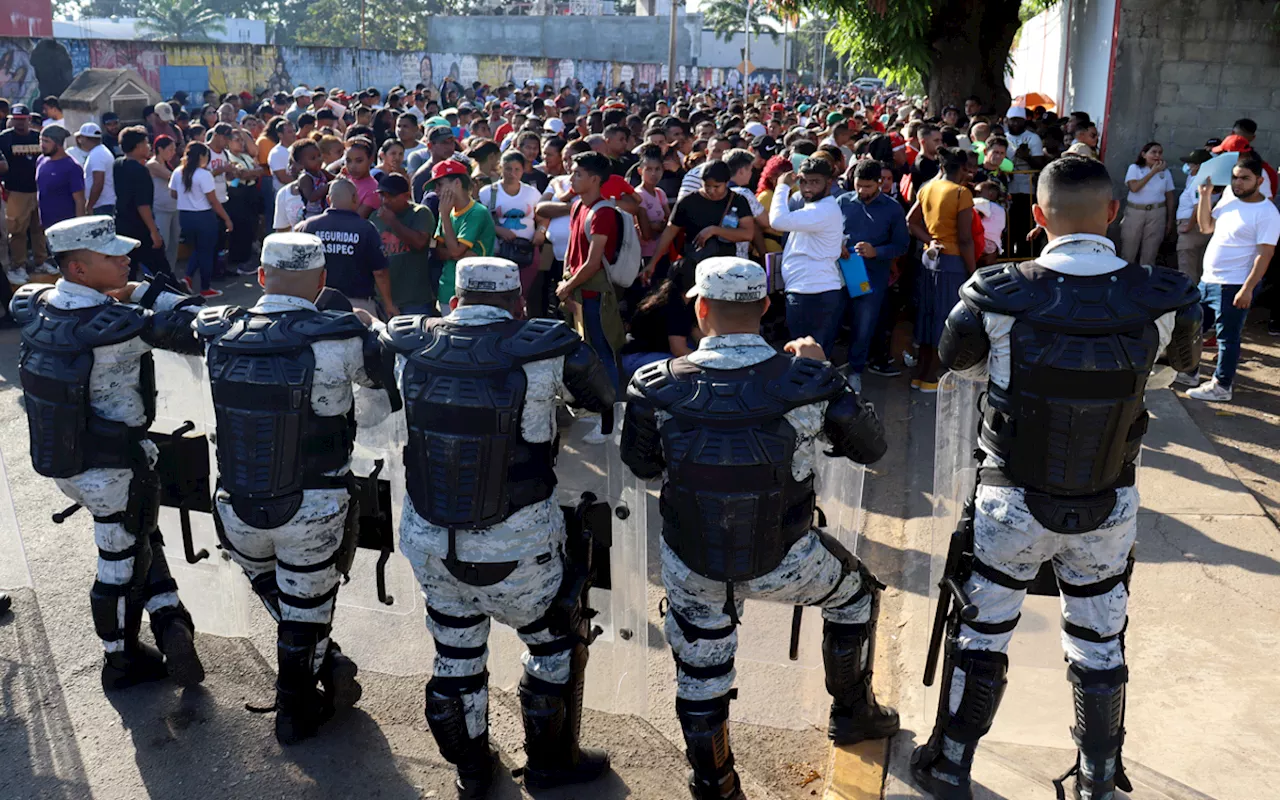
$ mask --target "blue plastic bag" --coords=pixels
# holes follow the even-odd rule
[[[848,258],[839,259],[837,263],[844,278],[846,290],[851,298],[855,298],[868,294],[872,291],[864,259],[856,253],[851,253]]]

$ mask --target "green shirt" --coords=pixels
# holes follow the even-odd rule
[[[491,256],[495,248],[495,230],[492,216],[486,208],[472,200],[465,209],[452,211],[450,215],[454,232],[458,241],[470,248],[472,256]],[[455,260],[448,260],[444,263],[437,296],[441,308],[445,308],[456,293]],[[438,227],[436,237],[439,242],[444,242],[442,222]]]
[[[414,250],[398,237],[386,222],[375,212],[370,219],[380,236],[383,251],[387,258],[390,271],[392,299],[398,308],[436,303],[436,287],[431,281],[428,264],[431,245],[419,250]],[[412,202],[397,218],[402,225],[412,230],[434,235],[437,225],[435,217],[429,208]]]

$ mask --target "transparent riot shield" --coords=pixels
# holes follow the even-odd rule
[[[9,479],[2,455],[0,457],[0,590],[16,590],[32,587],[32,581],[27,562],[21,534],[11,497]]]
[[[162,486],[159,526],[165,537],[167,559],[185,605],[189,608],[198,631],[228,637],[248,636],[251,607],[259,604],[241,570],[219,545],[212,517],[213,478],[216,474],[216,456],[212,443],[215,430],[212,396],[204,360],[159,350],[153,352],[156,391],[156,416],[151,428],[151,438],[161,452],[157,467]]]

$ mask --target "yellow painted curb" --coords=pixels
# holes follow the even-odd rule
[[[882,796],[889,739],[863,741],[850,747],[833,747],[830,769],[831,780],[824,796],[824,800],[879,800]]]

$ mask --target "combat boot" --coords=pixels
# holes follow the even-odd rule
[[[358,665],[349,657],[344,654],[336,643],[330,639],[326,655],[318,674],[319,681],[323,687],[326,700],[336,713],[351,709],[362,697],[362,685],[357,681]]]
[[[155,647],[136,641],[131,643],[127,642],[124,651],[106,652],[101,672],[101,680],[104,691],[121,690],[145,683],[160,681],[169,676],[163,655]]]
[[[327,626],[308,623],[284,622],[279,625],[277,696],[275,726],[275,735],[281,745],[289,746],[315,736],[322,724],[332,717],[334,707],[317,686],[318,678],[312,671],[313,658],[319,644],[327,635]]]
[[[496,751],[489,745],[487,719],[484,731],[474,738],[470,736],[466,720],[465,705],[459,690],[446,688],[451,679],[434,678],[427,683],[425,712],[429,727],[443,757],[456,767],[455,784],[458,800],[481,800],[487,796],[493,784],[497,768],[501,763]]]
[[[159,649],[164,655],[169,673],[179,686],[186,688],[200,684],[205,678],[205,671],[196,651],[194,639],[194,626],[189,612],[181,604],[161,609],[150,615],[151,628]]]
[[[524,770],[524,783],[532,791],[594,781],[610,769],[609,755],[603,750],[579,747],[586,645],[576,645],[575,651],[582,650],[581,658],[575,653],[569,681],[563,687],[534,678],[526,673],[522,678],[519,691],[525,734],[526,766]]]
[[[686,755],[691,768],[688,783],[693,800],[745,800],[738,775],[735,770],[728,729],[730,694],[706,701],[693,701],[677,698],[676,709],[686,744]]]
[[[837,746],[851,745],[869,739],[887,738],[896,734],[900,728],[899,716],[894,710],[883,707],[877,703],[872,686],[872,666],[874,659],[874,640],[878,602],[873,602],[871,619],[864,624],[844,624],[825,621],[823,636],[823,653],[826,687],[833,699],[830,713],[828,734]]]
[[[1072,664],[1068,669],[1068,680],[1072,684],[1075,722],[1071,732],[1078,749],[1077,762],[1063,777],[1054,782],[1064,795],[1064,781],[1074,775],[1072,790],[1075,800],[1114,800],[1117,788],[1132,792],[1132,787],[1124,771],[1121,750],[1124,737],[1125,694],[1128,672],[1125,666],[1103,671],[1083,670]]]

